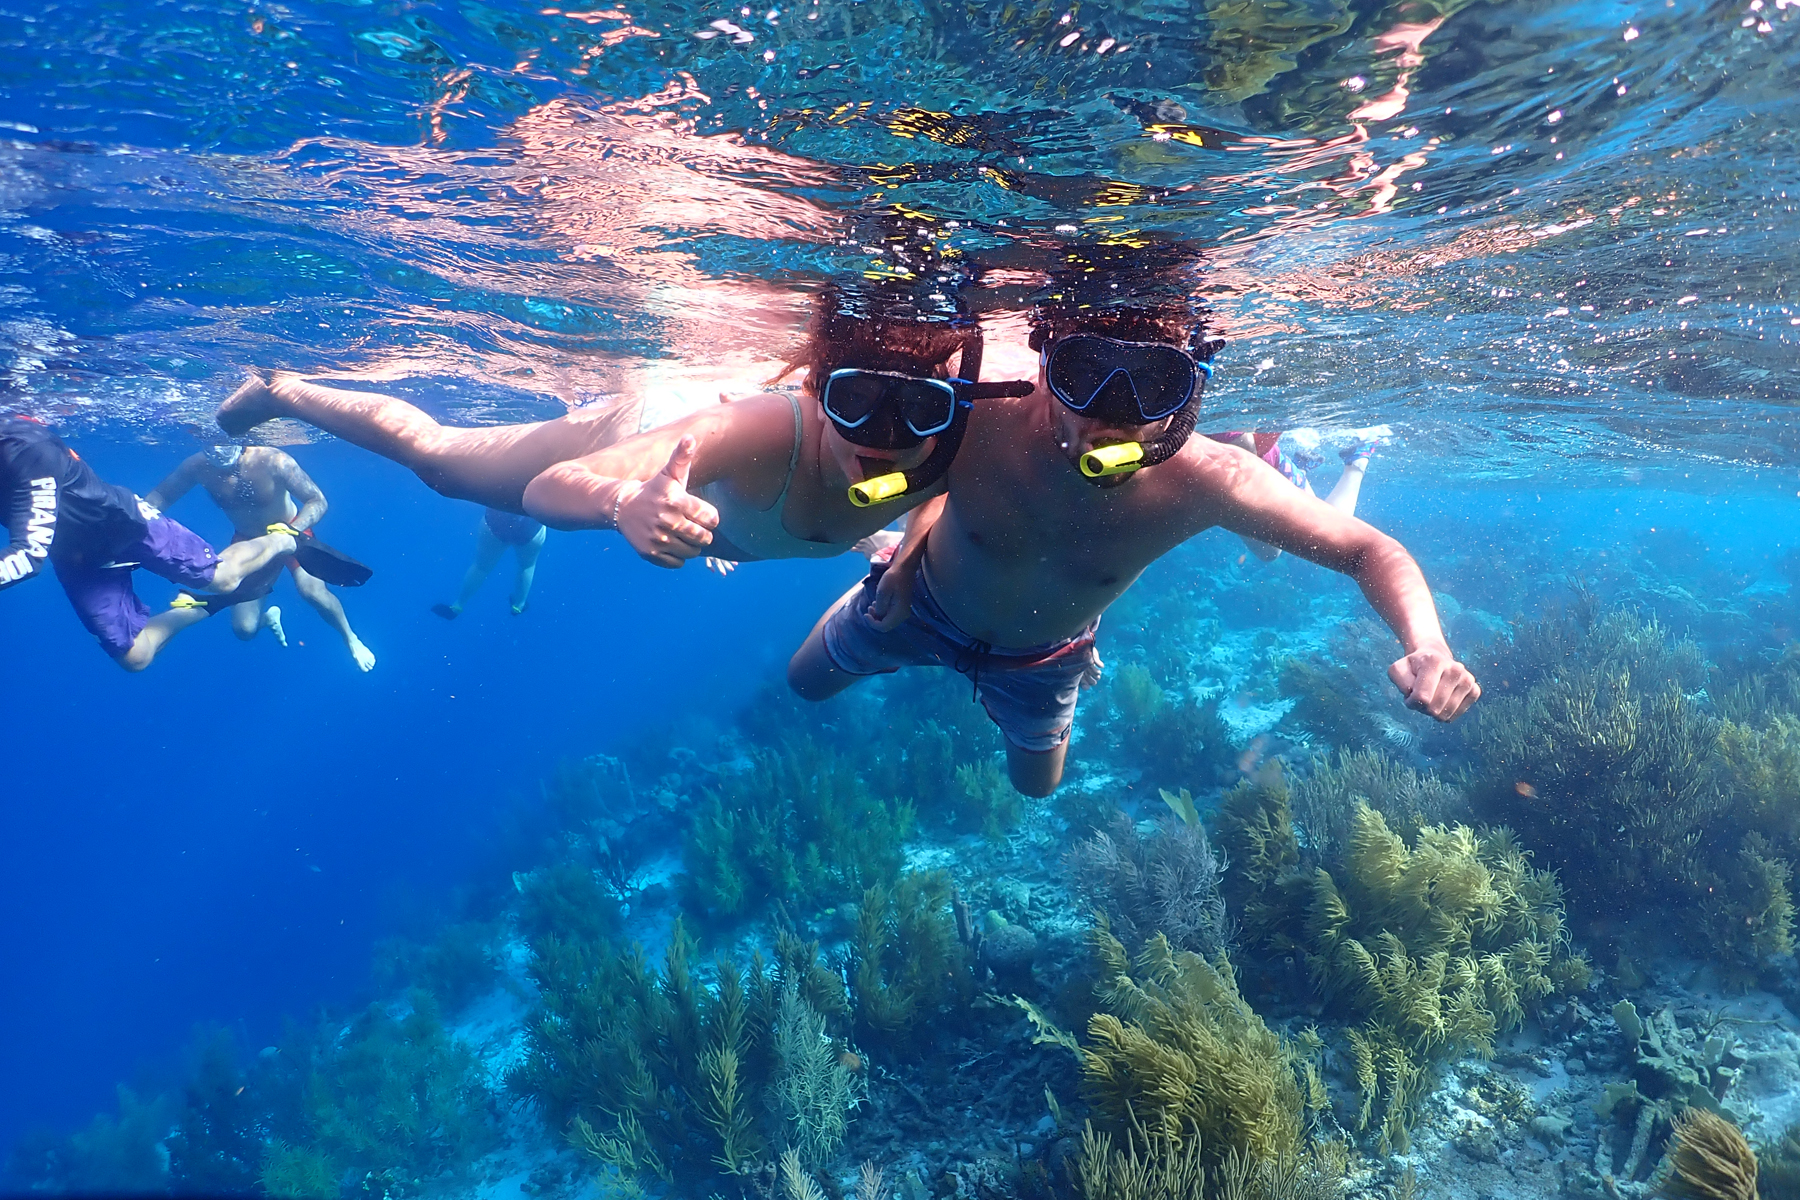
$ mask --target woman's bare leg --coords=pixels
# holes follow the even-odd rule
[[[635,425],[611,411],[584,413],[547,422],[477,428],[444,427],[418,407],[389,395],[318,386],[290,374],[276,374],[267,381],[253,376],[218,409],[220,427],[235,437],[267,419],[290,418],[305,422],[411,469],[429,486],[444,495],[519,513],[526,484],[552,465],[594,452],[636,432]]]

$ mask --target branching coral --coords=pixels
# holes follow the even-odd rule
[[[865,1097],[861,1077],[846,1067],[840,1051],[826,1032],[824,1018],[808,1005],[791,981],[782,990],[773,1031],[776,1068],[771,1090],[781,1123],[782,1139],[803,1165],[817,1170],[829,1165],[842,1142],[851,1112]]]
[[[498,1139],[490,1097],[478,1080],[478,1061],[468,1048],[450,1038],[425,993],[413,993],[411,1011],[396,1017],[383,1005],[372,1005],[341,1035],[323,1039],[315,1049],[305,1091],[314,1149],[340,1164],[367,1172],[396,1171],[413,1177],[469,1162]]]
[[[904,874],[892,890],[878,886],[865,892],[859,915],[850,975],[857,1023],[870,1036],[884,1040],[903,1040],[942,1009],[967,1004],[975,989],[968,949],[958,936],[952,911],[953,886],[947,873],[939,871]]]
[[[1109,1130],[1123,1137],[1135,1127],[1150,1142],[1172,1154],[1198,1139],[1210,1164],[1233,1152],[1276,1163],[1298,1154],[1303,1145],[1304,1110],[1323,1095],[1313,1066],[1273,1033],[1240,997],[1232,969],[1223,956],[1211,962],[1189,952],[1176,952],[1163,937],[1153,935],[1134,965],[1124,946],[1102,926],[1094,930],[1090,940],[1103,972],[1099,996],[1106,1010],[1091,1017],[1082,1051],[1084,1093]]]
[[[1585,988],[1590,970],[1569,947],[1560,889],[1552,874],[1534,869],[1506,831],[1481,832],[1464,826],[1424,825],[1410,844],[1361,798],[1354,800],[1345,833],[1330,836],[1335,854],[1302,852],[1290,815],[1288,788],[1278,771],[1235,788],[1220,809],[1221,839],[1232,859],[1226,893],[1241,903],[1246,945],[1267,958],[1301,954],[1325,995],[1363,1024],[1348,1035],[1349,1056],[1364,1097],[1358,1127],[1376,1126],[1387,1145],[1405,1146],[1412,1107],[1433,1064],[1452,1053],[1489,1050],[1495,1033],[1517,1025],[1531,1007],[1551,993]],[[1354,769],[1376,779],[1405,778],[1364,759]]]
[[[340,1194],[339,1173],[331,1161],[318,1152],[302,1147],[296,1147],[278,1139],[269,1145],[258,1182],[265,1194],[271,1197],[301,1200],[334,1200]]]
[[[849,1011],[842,983],[817,961],[817,946],[784,934],[778,939],[772,968],[758,954],[747,971],[724,959],[714,963],[710,987],[692,969],[693,943],[678,921],[660,970],[651,970],[638,949],[540,940],[531,965],[542,1002],[528,1028],[528,1058],[507,1079],[512,1090],[539,1105],[551,1126],[565,1128],[574,1144],[602,1162],[622,1182],[653,1179],[695,1189],[718,1174],[745,1175],[757,1169],[770,1139],[758,1122],[769,1109],[764,1093],[784,1077],[777,1028],[786,994],[809,1015],[807,1029],[824,1037],[829,1021],[842,1022]],[[766,1133],[790,1141],[780,1128]]]
[[[958,808],[962,816],[952,824],[957,827],[978,827],[987,838],[999,840],[1016,824],[1023,812],[1024,798],[1013,787],[1007,775],[993,759],[985,760],[956,767],[955,778],[964,801]]]
[[[1800,775],[1800,725],[1774,716],[1761,729],[1715,719],[1686,690],[1704,682],[1704,662],[1691,642],[1670,643],[1657,625],[1617,611],[1602,618],[1582,608],[1515,631],[1512,650],[1501,658],[1526,686],[1521,694],[1489,703],[1477,722],[1472,744],[1480,760],[1477,793],[1488,812],[1512,822],[1560,873],[1579,911],[1595,916],[1631,909],[1669,912],[1696,948],[1729,963],[1750,962],[1791,947],[1792,904],[1789,889],[1799,797],[1789,792]]]
[[[1675,1120],[1670,1173],[1662,1193],[1677,1200],[1758,1200],[1758,1166],[1756,1157],[1736,1125],[1705,1109],[1690,1109]]]
[[[1127,726],[1137,727],[1154,717],[1163,705],[1164,693],[1149,670],[1140,664],[1128,663],[1118,668],[1113,677],[1111,687],[1112,697],[1121,719]]]
[[[1323,988],[1367,1021],[1352,1047],[1364,1096],[1363,1122],[1378,1096],[1385,1102],[1383,1132],[1388,1142],[1402,1145],[1415,1072],[1453,1052],[1490,1052],[1493,1035],[1520,1024],[1527,1010],[1554,992],[1585,988],[1590,969],[1568,945],[1559,886],[1551,874],[1533,869],[1506,831],[1481,833],[1464,826],[1423,828],[1412,847],[1388,828],[1381,814],[1358,802],[1339,878],[1317,869],[1308,920],[1308,963]]]
[[[1360,800],[1382,815],[1392,829],[1409,838],[1425,825],[1452,823],[1467,814],[1467,803],[1459,790],[1431,772],[1419,772],[1400,763],[1382,749],[1340,752],[1335,761],[1323,756],[1314,759],[1307,771],[1290,782],[1290,801],[1295,825],[1314,859],[1333,859],[1348,841],[1356,802]]]
[[[870,885],[892,879],[899,870],[901,842],[911,829],[914,813],[909,803],[880,801],[870,795],[855,771],[854,763],[808,738],[797,738],[782,751],[754,750],[749,771],[724,777],[691,826],[684,848],[690,899],[696,909],[734,918],[779,901],[821,906],[853,897]]]
[[[1130,947],[1141,948],[1148,936],[1160,932],[1174,948],[1213,958],[1226,950],[1231,936],[1219,883],[1222,865],[1214,854],[1201,823],[1165,817],[1147,837],[1124,812],[1115,812],[1105,829],[1076,844],[1067,859],[1076,887],[1086,901],[1104,914],[1115,933]]]

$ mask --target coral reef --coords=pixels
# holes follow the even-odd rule
[[[1135,952],[1154,934],[1161,934],[1173,948],[1213,958],[1227,950],[1231,935],[1220,887],[1221,867],[1189,798],[1183,815],[1164,817],[1147,836],[1125,813],[1115,811],[1105,829],[1076,844],[1066,857],[1076,889],[1090,906],[1104,914],[1113,932]]]
[[[1551,873],[1533,869],[1508,832],[1424,825],[1409,844],[1361,797],[1353,800],[1345,833],[1321,817],[1325,849],[1303,853],[1291,817],[1289,789],[1281,772],[1273,769],[1233,790],[1220,808],[1221,839],[1233,864],[1226,894],[1240,905],[1246,946],[1266,959],[1300,955],[1324,999],[1361,1024],[1344,1035],[1362,1103],[1354,1124],[1379,1129],[1382,1143],[1404,1149],[1415,1102],[1432,1066],[1457,1053],[1490,1053],[1495,1034],[1520,1024],[1529,1009],[1554,993],[1585,989],[1590,969],[1569,943],[1559,885]],[[1343,777],[1406,780],[1406,775],[1368,758],[1338,770],[1319,793],[1344,797]],[[1424,788],[1414,776],[1408,785],[1416,793]]]
[[[1306,1109],[1322,1104],[1323,1086],[1311,1061],[1271,1031],[1240,997],[1231,965],[1223,956],[1211,962],[1191,952],[1176,952],[1163,937],[1153,935],[1134,964],[1122,943],[1100,925],[1089,940],[1102,969],[1098,995],[1105,1010],[1091,1017],[1082,1049],[1083,1091],[1107,1131],[1122,1139],[1135,1136],[1156,1155],[1175,1153],[1192,1140],[1200,1143],[1204,1162],[1216,1166],[1233,1152],[1266,1162],[1282,1162],[1303,1150]]]
[[[954,827],[976,826],[989,839],[999,839],[1018,822],[1024,807],[1024,797],[1013,788],[1006,773],[997,762],[990,758],[977,763],[965,764],[956,768],[955,780],[965,802],[957,807],[961,816]]]
[[[802,998],[797,985],[790,981],[783,987],[773,1029],[775,1072],[771,1087],[786,1153],[792,1152],[804,1166],[815,1170],[830,1164],[843,1140],[850,1115],[865,1096],[860,1075],[851,1071],[843,1061],[846,1056],[826,1033],[825,1019]],[[731,1152],[729,1138],[725,1158],[740,1161]]]
[[[1599,1177],[1630,1181],[1647,1176],[1657,1163],[1651,1149],[1691,1111],[1730,1115],[1726,1101],[1741,1072],[1745,1057],[1729,1033],[1683,1026],[1666,1007],[1645,1021],[1630,1000],[1621,1000],[1613,1009],[1614,1020],[1629,1048],[1627,1082],[1609,1084],[1594,1111],[1608,1126],[1597,1140],[1594,1170]]]
[[[1562,878],[1578,913],[1599,917],[1648,909],[1672,915],[1697,952],[1751,965],[1792,948],[1793,814],[1800,802],[1789,789],[1799,751],[1778,714],[1760,730],[1711,716],[1692,698],[1705,679],[1705,664],[1693,642],[1670,642],[1657,623],[1617,611],[1601,616],[1586,598],[1564,612],[1515,628],[1511,646],[1498,660],[1525,688],[1488,705],[1475,724],[1472,743],[1481,764],[1474,789],[1485,811],[1514,823]]]
[[[849,975],[857,1026],[866,1036],[883,1041],[903,1041],[941,1011],[967,1004],[974,992],[971,957],[965,940],[959,936],[953,912],[954,890],[947,872],[914,872],[902,876],[891,889],[879,885],[866,890],[860,907]]]
[[[1675,1118],[1669,1175],[1662,1192],[1675,1200],[1758,1200],[1758,1163],[1748,1143],[1735,1125],[1714,1113],[1704,1109],[1692,1109]]]
[[[1380,814],[1389,826],[1404,837],[1412,838],[1423,826],[1449,824],[1465,817],[1469,809],[1461,791],[1432,772],[1419,772],[1395,760],[1386,750],[1375,749],[1340,751],[1335,760],[1320,755],[1289,783],[1290,807],[1300,836],[1314,859],[1327,860],[1336,857],[1349,840],[1355,803],[1361,801]]]
[[[635,1181],[696,1188],[721,1176],[748,1176],[759,1169],[770,1145],[798,1146],[809,1163],[821,1165],[840,1139],[858,1083],[839,1060],[848,1048],[828,1034],[828,1025],[849,1015],[843,983],[817,962],[817,946],[788,936],[778,940],[772,968],[758,954],[746,971],[723,959],[714,963],[710,987],[692,970],[693,941],[677,921],[660,970],[651,970],[637,947],[569,944],[550,936],[538,946],[531,967],[542,1001],[528,1028],[528,1058],[507,1078],[510,1089],[537,1105],[549,1121],[625,1187]]]
[[[909,803],[875,800],[857,774],[854,762],[807,737],[793,737],[781,751],[753,749],[748,770],[723,776],[689,829],[683,850],[692,909],[734,919],[778,902],[820,907],[859,896],[866,887],[894,879],[900,867],[900,843],[912,829],[913,809]]]

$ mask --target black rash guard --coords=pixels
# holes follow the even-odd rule
[[[97,567],[111,561],[117,551],[144,537],[148,528],[137,497],[127,489],[106,483],[46,426],[25,418],[0,418],[0,512],[10,533],[10,543],[0,554],[0,591],[37,575],[48,561]]]

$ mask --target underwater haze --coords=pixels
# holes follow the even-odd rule
[[[527,608],[508,611],[509,559],[454,622],[439,619],[476,550],[479,506],[438,496],[403,467],[293,421],[264,427],[329,497],[322,532],[376,572],[341,598],[372,669],[282,580],[287,647],[206,622],[137,675],[108,664],[49,581],[0,596],[0,1190],[406,1197],[1264,1198],[1800,1196],[1800,999],[1792,895],[1800,848],[1800,189],[1800,0],[1111,2],[800,0],[788,5],[0,0],[0,411],[45,421],[105,479],[146,495],[181,459],[221,440],[213,413],[251,371],[289,371],[410,400],[450,426],[626,412],[643,428],[758,391],[790,362],[820,288],[917,283],[894,229],[951,265],[987,332],[989,376],[1032,373],[1025,316],[1068,251],[1192,246],[1216,355],[1200,430],[1279,430],[1324,490],[1372,439],[1357,515],[1409,549],[1483,698],[1447,726],[1407,709],[1386,676],[1396,643],[1351,581],[1212,529],[1161,558],[1105,615],[1060,789],[1034,800],[1006,782],[1002,738],[956,673],[905,671],[812,706],[789,693],[784,669],[818,615],[868,570],[861,556],[657,571],[613,532],[549,532]],[[198,490],[170,514],[220,547],[232,523]],[[159,610],[174,590],[139,573],[138,591]]]

